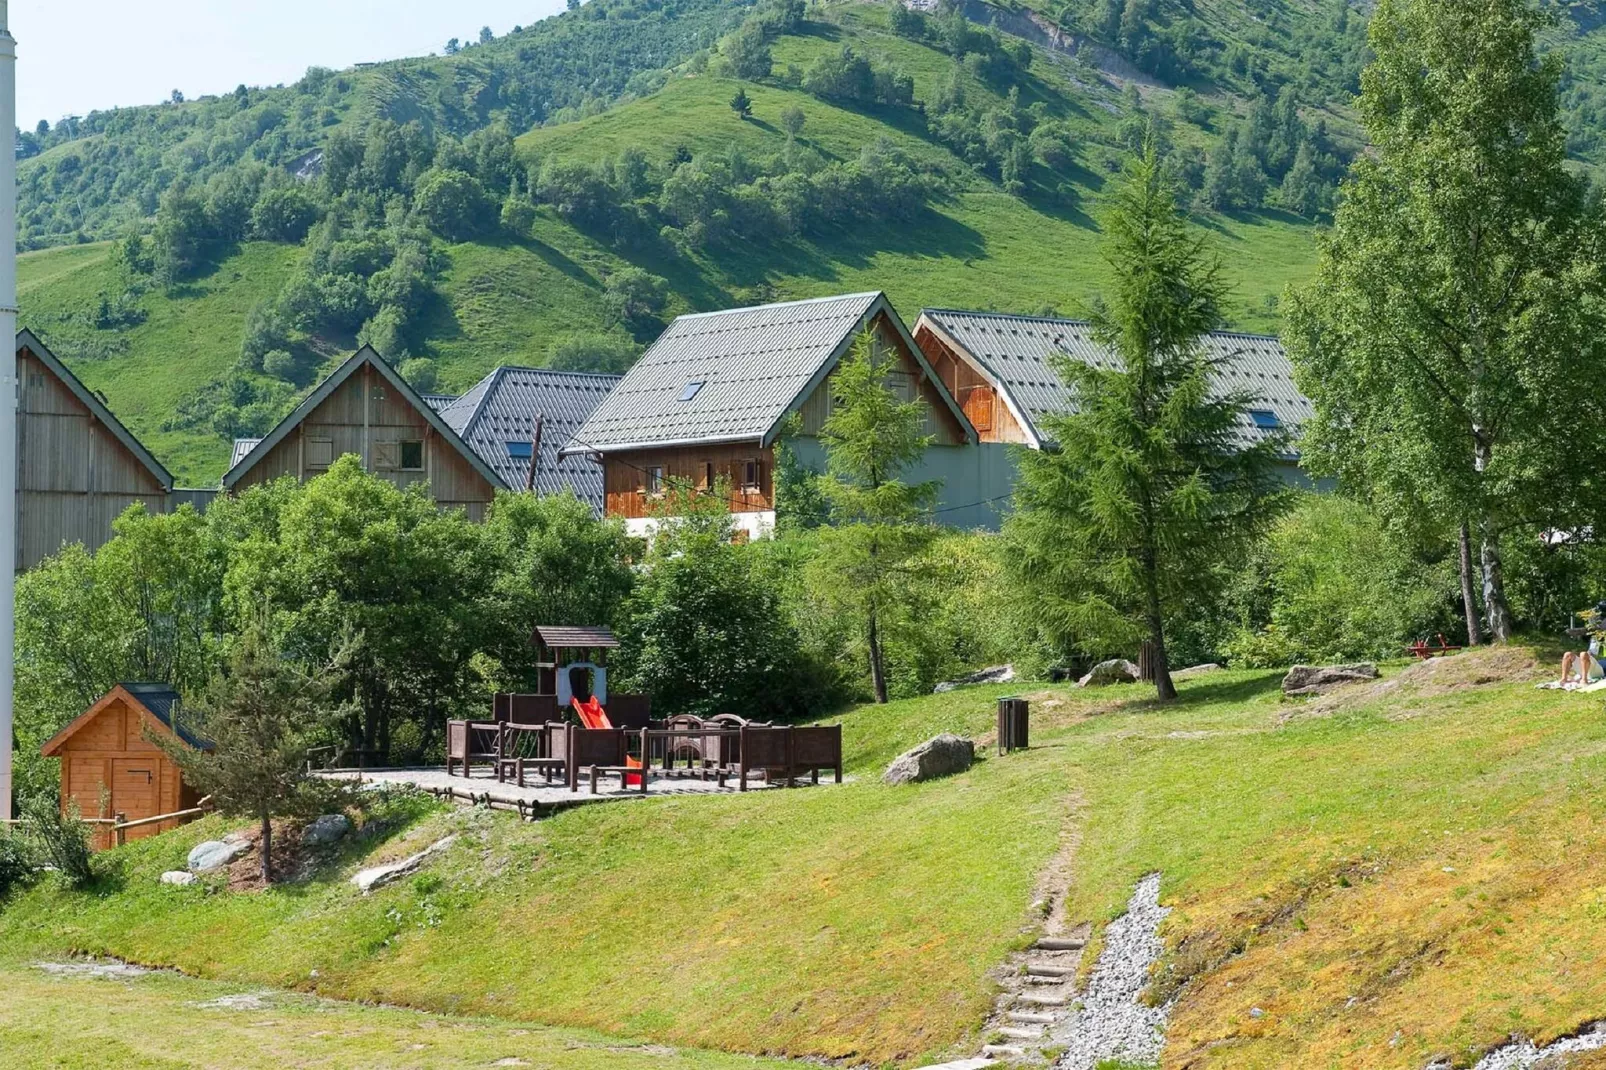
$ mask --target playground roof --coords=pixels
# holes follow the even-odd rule
[[[1036,446],[1041,446],[1046,436],[1038,421],[1041,416],[1068,413],[1072,408],[1072,396],[1053,366],[1053,356],[1062,354],[1097,367],[1117,367],[1120,360],[1093,340],[1091,326],[1086,321],[946,309],[926,309],[920,323],[932,327],[981,365],[981,369],[998,387]],[[1281,426],[1295,432],[1313,413],[1311,404],[1296,387],[1286,351],[1276,337],[1217,331],[1205,336],[1206,355],[1221,361],[1216,380],[1217,390],[1247,393],[1257,399],[1245,415],[1237,435],[1241,445],[1250,445]]]
[[[442,418],[512,489],[525,488],[532,464],[531,447],[537,416],[543,417],[540,454],[536,466],[535,491],[548,494],[570,489],[600,515],[603,507],[603,470],[583,457],[561,458],[558,453],[621,379],[617,376],[506,366],[497,368],[463,395],[438,409]]]
[[[602,627],[540,625],[535,628],[536,635],[547,648],[556,649],[616,648],[621,645],[610,629]]]

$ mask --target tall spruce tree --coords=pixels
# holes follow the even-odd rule
[[[1537,57],[1533,40],[1545,17],[1526,0],[1381,0],[1369,29],[1375,59],[1363,75],[1359,110],[1375,150],[1355,162],[1313,279],[1291,292],[1285,336],[1303,389],[1316,403],[1305,455],[1313,465],[1366,492],[1389,520],[1454,538],[1466,523],[1477,546],[1488,632],[1497,643],[1509,639],[1513,625],[1502,578],[1501,535],[1520,525],[1579,525],[1596,519],[1587,500],[1600,482],[1581,457],[1601,457],[1600,324],[1597,229],[1590,217],[1583,181],[1564,170],[1565,135],[1556,110],[1560,56]],[[1470,636],[1480,634],[1470,590],[1464,595]]]
[[[860,336],[831,379],[832,410],[823,427],[828,469],[818,483],[831,509],[833,526],[827,530],[817,565],[821,587],[862,623],[864,644],[876,703],[889,701],[883,642],[888,619],[897,617],[909,594],[908,571],[915,556],[928,544],[936,529],[926,522],[941,486],[937,481],[905,483],[903,473],[920,460],[932,440],[925,432],[925,405],[918,400],[903,400],[889,383],[894,358],[868,330]]]
[[[1111,292],[1093,316],[1094,339],[1118,358],[1120,366],[1097,366],[1062,357],[1057,368],[1076,400],[1073,413],[1044,419],[1050,449],[1021,452],[1015,512],[1004,527],[1009,561],[1033,627],[1051,646],[1101,652],[1150,642],[1159,699],[1175,698],[1166,645],[1166,621],[1185,606],[1197,605],[1228,562],[1274,518],[1283,495],[1275,466],[1281,442],[1273,435],[1246,446],[1237,441],[1252,397],[1211,390],[1218,359],[1207,354],[1201,339],[1220,322],[1219,304],[1225,292],[1217,263],[1190,232],[1152,140],[1142,157],[1131,164],[1105,225]]]

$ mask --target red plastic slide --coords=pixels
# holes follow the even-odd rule
[[[570,699],[583,726],[588,729],[604,729],[613,727],[603,707],[594,695],[583,703],[577,697]],[[624,780],[626,786],[640,787],[642,783],[640,776],[627,774]],[[641,761],[627,754],[624,761],[627,766],[637,768],[641,767]]]

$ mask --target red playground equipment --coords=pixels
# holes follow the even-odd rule
[[[1441,632],[1437,637],[1438,641],[1437,645],[1432,645],[1423,639],[1419,639],[1411,645],[1406,647],[1406,651],[1420,660],[1427,660],[1434,657],[1458,652],[1463,648],[1449,644]]]

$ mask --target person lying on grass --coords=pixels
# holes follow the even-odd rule
[[[1587,650],[1580,652],[1569,651],[1564,653],[1561,664],[1560,684],[1567,685],[1576,669],[1579,684],[1586,685],[1606,679],[1606,667],[1602,663],[1601,639],[1602,629],[1606,627],[1606,601],[1602,601],[1590,612],[1584,614],[1586,619],[1584,631],[1591,635]]]

